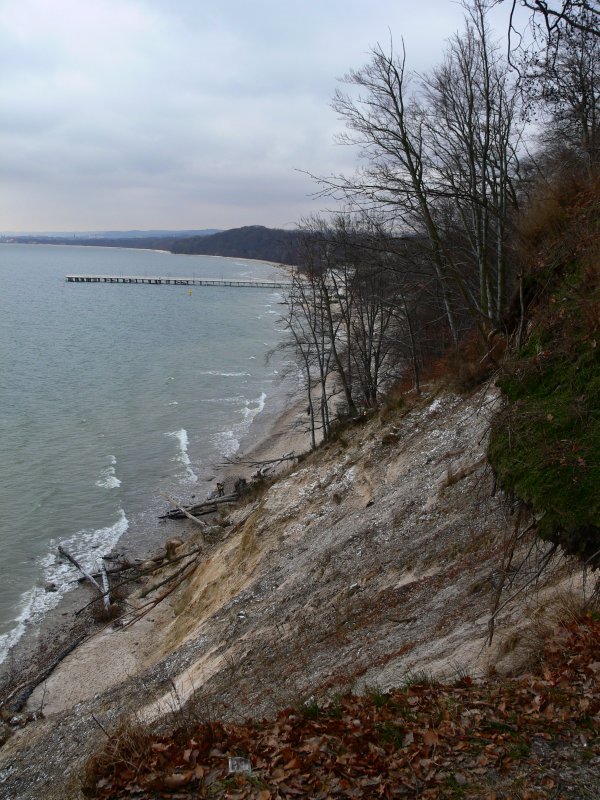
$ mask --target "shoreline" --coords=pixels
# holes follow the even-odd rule
[[[229,260],[237,260],[269,265],[276,268],[280,268],[284,270],[297,269],[299,265],[286,264],[269,260],[240,256],[228,256],[212,254],[192,253],[175,253],[169,250],[165,250],[156,248],[139,248],[133,247],[89,244],[57,242],[0,242],[0,245],[24,245],[33,246],[74,247],[78,246],[88,248],[115,250],[130,250],[144,252],[153,252],[165,254],[172,256],[197,256],[207,258],[211,258]]]
[[[55,607],[45,612],[40,619],[26,624],[23,632],[0,665],[0,700],[18,684],[33,682],[50,663],[75,644],[75,649],[101,631],[105,625],[94,620],[90,610],[84,607],[96,596],[86,581],[81,582],[63,595]],[[276,458],[294,449],[298,454],[310,446],[308,435],[294,430],[296,418],[304,405],[301,400],[293,395],[289,387],[283,386],[266,401],[265,408],[253,421],[231,462],[222,466],[224,483],[231,483],[238,476],[250,480],[255,469],[243,461]],[[194,529],[191,522],[165,519],[151,531],[129,529],[120,538],[109,555],[132,561],[142,561],[159,551],[169,538],[181,538],[185,541],[191,536]]]
[[[239,389],[241,408],[232,405],[235,414],[228,414],[228,408],[219,408],[219,422],[211,420],[212,406],[196,404],[195,400],[204,397],[191,385],[187,394],[191,401],[186,408],[189,419],[176,408],[161,412],[165,419],[164,432],[179,438],[173,442],[176,452],[164,469],[160,466],[153,470],[144,470],[142,461],[139,469],[135,470],[136,452],[143,453],[144,441],[129,440],[131,478],[120,500],[118,494],[116,503],[104,502],[110,494],[104,493],[98,507],[103,513],[90,518],[89,523],[84,507],[75,497],[66,493],[61,508],[64,512],[64,519],[55,514],[49,509],[45,518],[38,516],[32,517],[31,532],[37,534],[41,545],[29,555],[29,550],[23,548],[23,563],[26,558],[33,564],[15,573],[3,608],[3,623],[0,629],[0,682],[4,671],[3,664],[10,659],[9,649],[13,651],[20,641],[38,627],[47,614],[58,615],[65,604],[64,597],[69,597],[77,587],[77,572],[67,564],[65,569],[56,553],[56,543],[61,542],[77,556],[77,537],[84,534],[80,553],[89,570],[96,554],[106,554],[111,550],[126,550],[127,554],[141,559],[173,534],[166,523],[159,522],[158,516],[171,506],[159,496],[162,490],[184,503],[191,501],[190,493],[195,493],[201,499],[214,488],[215,475],[214,464],[226,460],[224,454],[238,447],[238,455],[253,445],[257,438],[256,430],[262,431],[268,423],[263,421],[273,416],[273,411],[282,405],[278,397],[283,391],[281,383],[276,377],[277,370],[272,374],[267,367],[253,368],[258,362],[248,360],[248,372],[254,376],[234,383],[248,383],[248,389]],[[267,312],[262,309],[263,300],[256,301],[257,314],[276,313],[281,294],[269,292],[264,303],[272,304],[275,310]],[[234,260],[221,258],[221,262],[237,274],[254,272],[254,268],[249,261],[245,268],[236,266]],[[187,432],[178,428],[188,428],[190,432],[190,455],[194,460],[194,471],[179,466],[187,457]],[[186,485],[187,477],[170,479],[171,473],[186,469],[188,478],[196,481],[193,485]],[[33,447],[28,455],[33,463],[39,460],[39,445]],[[42,440],[47,458],[53,458],[52,443]],[[267,406],[262,412],[262,397],[256,402],[263,389],[268,393]],[[200,258],[204,270],[211,274],[219,271]],[[263,348],[254,349],[254,344],[250,341],[248,354],[253,353],[253,359]],[[276,330],[275,318],[266,317],[268,328]],[[77,418],[79,403],[71,403],[73,417]],[[265,264],[263,269],[255,269],[263,274],[276,270]],[[99,543],[98,547],[90,547],[87,535]],[[151,435],[157,432],[157,423],[147,427]],[[132,263],[137,264],[146,258],[141,252]],[[201,434],[193,436],[196,419]],[[102,247],[102,252],[108,257],[112,248]],[[272,341],[270,334],[265,333],[265,346]],[[39,473],[42,484],[48,469]],[[16,490],[7,495],[19,497],[18,484]],[[92,474],[91,479],[98,487],[97,474]],[[10,542],[11,530],[7,527],[6,541]],[[63,256],[54,262],[61,268]],[[97,254],[94,259],[104,261],[104,256]],[[92,414],[96,398],[91,396]],[[92,487],[90,492],[96,491],[89,481],[85,487]],[[63,541],[73,536],[73,544]],[[212,379],[203,377],[209,387]],[[281,337],[274,333],[276,345]],[[115,488],[104,484],[101,489]],[[176,405],[165,400],[165,406]],[[185,443],[179,436],[182,432],[185,437]],[[21,541],[15,533],[14,542]],[[97,435],[94,428],[89,436]],[[230,357],[235,360],[236,355],[234,351]],[[78,524],[71,525],[72,517]],[[129,254],[136,256],[132,248]],[[9,557],[5,566],[9,569]],[[28,541],[22,533],[23,542]]]

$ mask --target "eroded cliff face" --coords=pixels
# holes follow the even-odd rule
[[[501,614],[497,646],[486,647],[491,602],[495,596],[506,540],[515,525],[505,498],[493,493],[493,479],[485,457],[490,421],[501,401],[496,390],[488,387],[467,398],[446,394],[425,400],[408,413],[389,413],[345,432],[337,441],[311,455],[271,486],[258,500],[234,512],[221,540],[207,545],[192,576],[166,608],[127,631],[106,631],[64,661],[45,687],[50,714],[45,720],[32,724],[0,750],[0,797],[76,797],[79,766],[103,735],[91,714],[109,729],[124,712],[157,723],[176,706],[192,701],[196,711],[233,719],[268,716],[281,707],[351,687],[376,686],[384,690],[401,683],[409,672],[483,674],[491,665],[499,671],[514,665],[514,651],[500,645],[531,617],[568,578],[568,565],[561,561],[533,596],[524,591]],[[53,780],[66,769],[73,776],[71,794],[55,792]],[[77,670],[88,676],[67,699],[61,690]],[[119,663],[100,680],[90,665],[108,659]],[[52,745],[62,748],[60,759],[54,757]],[[525,536],[519,547],[530,547]]]
[[[407,673],[421,671],[448,676],[461,671],[481,675],[492,663],[499,671],[513,663],[486,646],[489,618],[507,532],[513,528],[506,499],[493,494],[493,479],[485,459],[490,418],[500,401],[494,390],[483,390],[469,398],[441,395],[402,418],[372,421],[312,456],[270,488],[253,507],[239,510],[232,518],[239,527],[199,569],[180,598],[166,639],[169,650],[186,641],[203,640],[202,652],[174,677],[177,695],[185,700],[197,689],[217,699],[225,715],[269,714],[277,707],[348,686],[374,685],[386,689],[400,683]],[[143,709],[150,720],[172,705],[171,691]],[[518,603],[504,614],[504,631],[522,617],[524,603]]]

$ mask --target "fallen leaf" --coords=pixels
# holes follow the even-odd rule
[[[439,745],[439,737],[437,733],[430,729],[426,729],[424,736],[424,744],[427,746],[435,746]]]
[[[183,773],[177,773],[165,776],[163,782],[164,786],[169,789],[175,789],[190,783],[194,778],[194,771],[190,770]]]

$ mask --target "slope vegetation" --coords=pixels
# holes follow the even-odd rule
[[[519,351],[507,361],[499,382],[508,400],[507,406],[496,422],[490,444],[490,460],[502,487],[528,504],[536,516],[539,535],[595,566],[600,565],[600,297],[600,198],[597,185],[583,192],[549,192],[525,220],[523,233],[530,269],[526,275],[523,295],[531,299]]]

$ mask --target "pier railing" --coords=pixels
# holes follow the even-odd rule
[[[85,283],[110,283],[133,284],[170,285],[197,286],[220,286],[244,288],[285,289],[293,287],[291,282],[270,280],[209,279],[192,277],[151,276],[99,275],[66,275],[64,279],[68,282]]]

